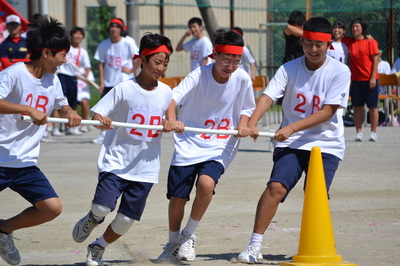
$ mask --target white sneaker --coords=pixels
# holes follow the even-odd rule
[[[362,132],[358,132],[355,137],[355,141],[358,142],[362,142],[363,140],[363,133]]]
[[[103,253],[104,255],[105,248],[97,244],[93,244],[93,243],[89,245],[87,249],[88,251],[86,263],[87,266],[102,266],[104,265],[102,259]]]
[[[53,127],[51,133],[52,136],[63,136],[63,135],[60,131],[58,127]]]
[[[92,212],[90,211],[87,215],[78,221],[75,225],[73,229],[72,236],[75,242],[81,243],[82,242],[87,239],[87,238],[91,233],[96,226],[100,224],[104,221],[104,217],[101,221],[97,222],[94,218]]]
[[[377,142],[377,134],[375,132],[371,132],[370,134],[369,141],[372,142]]]
[[[181,244],[176,257],[180,260],[191,261],[193,261],[195,258],[195,252],[194,245],[197,240],[197,239],[194,234],[190,236],[182,239],[181,240]]]
[[[13,240],[13,235],[11,232],[10,234],[0,233],[0,254],[3,260],[7,262],[8,264],[15,265],[19,264],[21,260],[18,249],[15,246]]]
[[[247,246],[246,250],[239,254],[237,258],[238,263],[239,262],[246,263],[258,263],[262,262],[263,258],[261,251],[261,246],[256,246],[251,245]]]
[[[97,144],[102,144],[104,140],[104,137],[101,133],[98,137],[92,140],[92,143]]]
[[[89,127],[86,125],[81,125],[81,126],[79,130],[84,133],[90,132],[89,131]]]
[[[82,131],[81,133],[78,127],[70,127],[72,128],[67,128],[66,131],[66,133],[64,134],[69,135],[82,135]]]
[[[169,242],[164,246],[163,250],[164,249],[160,256],[157,258],[157,262],[161,262],[159,263],[165,262],[169,262],[173,263],[177,261],[177,257],[176,256],[180,247],[180,245],[176,243]]]

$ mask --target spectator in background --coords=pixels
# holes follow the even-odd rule
[[[69,51],[67,55],[67,62],[60,67],[58,72],[58,76],[62,85],[63,91],[68,100],[69,105],[74,109],[76,109],[78,105],[77,94],[78,96],[78,90],[77,77],[82,75],[87,78],[91,70],[91,65],[89,56],[87,51],[79,45],[85,37],[84,29],[79,27],[74,27],[70,32],[71,42],[71,46]],[[82,135],[78,127],[73,128],[67,128],[66,133],[68,135]],[[53,127],[53,135],[59,134],[58,127]],[[77,70],[81,67],[84,69],[83,74],[82,74]]]
[[[395,73],[400,72],[400,57],[398,57],[393,65],[392,70],[391,68],[391,73]]]
[[[301,38],[303,33],[303,26],[306,20],[305,15],[300,11],[295,10],[291,13],[287,22],[288,23],[284,30],[285,44],[285,52],[284,56],[283,63],[290,61],[304,55],[301,42]]]
[[[130,74],[123,71],[123,67],[130,68],[133,57],[135,54],[135,50],[130,41],[123,37],[125,28],[124,21],[119,18],[111,18],[109,26],[109,31],[110,37],[100,43],[97,48],[94,57],[95,60],[99,61],[100,93],[104,96],[116,85],[121,82],[131,78]],[[105,131],[102,130],[99,136],[92,141],[94,144],[102,144],[105,136]]]
[[[386,61],[381,59],[382,54],[382,50],[380,48],[378,51],[379,60],[378,65],[378,73],[385,74],[390,74],[391,72],[391,67],[389,63],[389,62]]]
[[[342,41],[346,32],[346,24],[340,20],[336,20],[333,25],[332,36],[332,42],[331,47],[332,45],[333,49],[328,49],[327,54],[333,58],[345,64],[347,64],[348,60],[348,56],[349,50],[346,44],[345,45]]]
[[[255,68],[256,68],[255,64],[255,60],[250,51],[245,45],[243,48],[243,53],[241,59],[241,63],[240,67],[244,69],[249,75],[252,81],[253,83],[255,79]],[[236,32],[243,37],[243,30],[239,27],[235,27],[232,29],[235,33]]]
[[[9,35],[0,45],[0,61],[2,65],[2,69],[6,68],[17,62],[29,62],[29,56],[27,53],[26,43],[25,38],[20,36],[21,24],[21,18],[13,14],[6,17],[6,25]]]
[[[356,129],[355,141],[359,142],[363,141],[362,124],[363,120],[364,106],[366,104],[369,110],[371,130],[369,141],[376,142],[377,138],[376,130],[377,130],[379,116],[377,107],[378,105],[379,80],[378,70],[377,72],[379,59],[378,52],[378,43],[373,39],[366,40],[367,23],[361,18],[356,18],[351,23],[351,31],[354,38],[344,37],[343,42],[348,46],[350,58],[351,82],[350,94],[354,111],[354,122]]]
[[[188,24],[189,30],[185,32],[181,39],[177,44],[176,51],[186,51],[186,52],[190,51],[191,65],[190,71],[196,69],[197,67],[211,63],[211,59],[207,56],[212,53],[213,47],[212,43],[208,37],[204,35],[202,31],[203,27],[202,21],[199,17],[194,17],[189,20]],[[188,42],[184,43],[185,39],[191,35],[194,37]]]

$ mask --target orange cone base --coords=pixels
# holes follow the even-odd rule
[[[342,261],[340,262],[335,263],[331,262],[318,262],[314,263],[310,262],[311,263],[301,262],[280,262],[279,265],[284,266],[356,266],[358,265],[350,262],[344,262]],[[341,257],[340,255],[339,257]]]

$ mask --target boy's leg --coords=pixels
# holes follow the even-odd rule
[[[196,190],[196,194],[192,207],[190,216],[193,220],[198,221],[200,221],[207,209],[212,199],[214,189],[215,185],[215,182],[210,176],[206,175],[201,175],[198,179]]]

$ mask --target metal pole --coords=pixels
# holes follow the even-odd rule
[[[394,54],[394,20],[395,22],[394,13],[394,1],[392,0],[390,2],[390,4],[388,26],[388,63],[389,61],[390,65],[393,65],[395,59]]]
[[[138,42],[139,39],[140,41],[140,31],[139,12],[139,8],[140,4],[139,1],[132,0],[128,0],[124,3],[126,4],[127,19],[127,23],[126,23],[128,31],[128,35],[132,37]]]
[[[214,34],[219,28],[218,23],[209,0],[196,0],[197,4],[199,8],[206,27],[208,33],[212,42],[214,42]]]
[[[233,29],[231,28],[235,27],[234,18],[234,0],[230,0],[230,28]]]
[[[160,33],[161,35],[165,35],[164,32],[165,25],[164,24],[164,0],[160,0],[160,6],[159,10],[160,14]]]

